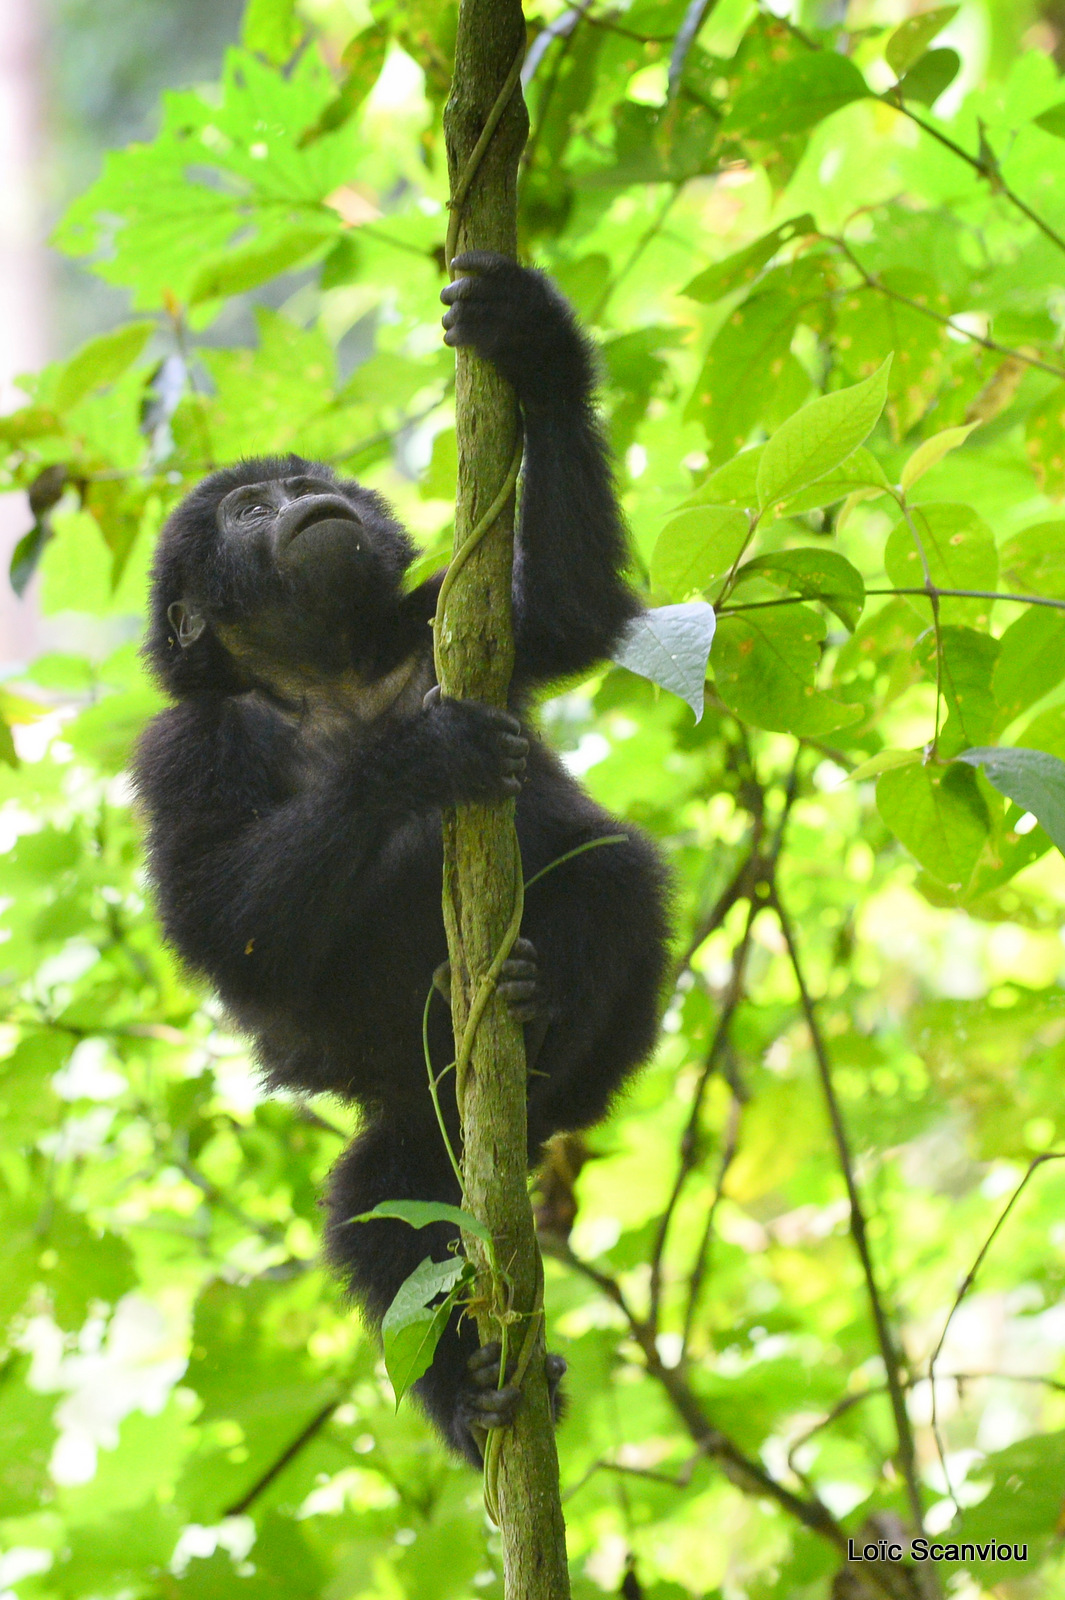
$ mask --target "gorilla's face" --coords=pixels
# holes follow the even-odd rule
[[[379,637],[383,615],[398,603],[400,576],[410,558],[411,546],[379,497],[352,481],[338,481],[329,469],[290,458],[291,470],[282,474],[254,471],[277,464],[249,462],[219,474],[186,499],[164,532],[157,572],[157,596],[164,601],[165,631],[190,661],[215,641],[247,681],[268,682],[280,675],[343,671],[363,658],[367,644]]]
[[[216,509],[216,525],[224,547],[257,551],[257,557],[293,574],[301,572],[317,586],[327,588],[331,585],[318,583],[315,568],[322,562],[348,568],[361,550],[359,535],[363,530],[363,520],[337,484],[315,476],[301,475],[250,483],[235,488],[221,498]]]

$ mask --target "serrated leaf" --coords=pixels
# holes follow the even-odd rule
[[[881,773],[876,790],[877,807],[886,825],[928,871],[954,892],[962,889],[968,881],[990,830],[990,819],[971,770],[954,764],[945,768],[908,765]]]
[[[781,224],[745,248],[717,262],[693,279],[680,293],[703,303],[711,303],[753,281],[764,266],[792,239],[816,231],[816,222],[810,214],[805,213]]]
[[[463,1287],[473,1277],[470,1263],[462,1257],[455,1257],[442,1263],[428,1258],[421,1262],[398,1289],[382,1321],[382,1338],[386,1368],[395,1393],[397,1408],[406,1391],[429,1369],[437,1345]],[[435,1307],[432,1303],[441,1294],[445,1295],[443,1302]]]
[[[441,1202],[405,1200],[388,1200],[380,1202],[370,1210],[347,1219],[352,1222],[364,1222],[377,1219],[390,1219],[401,1220],[416,1229],[438,1222],[450,1223],[482,1240],[486,1244],[491,1244],[491,1233],[475,1216],[459,1207]]]
[[[885,58],[897,77],[901,77],[908,69],[925,51],[932,40],[952,19],[960,8],[956,4],[933,9],[907,19],[892,32],[885,46]]]
[[[712,662],[716,686],[722,699],[737,716],[761,728],[800,735],[816,736],[858,721],[864,714],[861,707],[842,704],[816,691],[815,683],[826,626],[820,616],[803,605],[794,605],[720,617]]]
[[[920,57],[898,82],[894,91],[904,99],[913,100],[928,107],[932,106],[939,97],[954,80],[961,67],[961,58],[954,49],[944,48],[929,51]]]
[[[713,609],[707,602],[691,601],[686,603],[646,610],[629,624],[612,655],[614,662],[676,694],[692,707],[697,722],[701,719],[708,657],[715,632],[716,621]]]
[[[94,389],[112,383],[129,368],[141,353],[156,327],[152,321],[141,321],[128,324],[89,341],[67,361],[58,378],[54,395],[54,403],[59,412],[68,410]]]
[[[856,385],[813,400],[783,424],[766,443],[758,468],[759,505],[764,509],[798,493],[846,460],[867,438],[879,418],[886,399],[891,360],[890,354],[871,377]]]
[[[924,440],[908,459],[902,470],[900,481],[901,487],[905,493],[926,472],[965,441],[979,423],[973,422],[966,425],[945,429]]]
[[[854,495],[864,499],[890,490],[888,479],[878,460],[865,446],[860,446],[839,465],[794,496],[786,499],[778,508],[777,514],[784,517],[798,515],[806,511],[827,506]]]
[[[835,551],[806,547],[761,555],[744,564],[738,575],[740,579],[760,575],[793,590],[807,600],[820,600],[833,611],[851,632],[856,627],[865,603],[865,587],[862,577],[849,561]]]
[[[761,73],[752,88],[741,94],[725,118],[722,132],[764,140],[769,140],[808,129],[848,103],[871,95],[860,71],[850,59],[830,51],[817,51],[794,57]]]
[[[651,575],[654,588],[682,600],[695,591],[702,591],[716,578],[727,573],[739,556],[750,535],[750,521],[745,511],[717,506],[705,506],[687,510],[666,525],[656,543],[651,561]]]
[[[975,747],[961,752],[956,759],[974,766],[981,766],[988,780],[997,790],[1035,816],[1061,852],[1065,855],[1065,762],[1046,752],[1027,748]]]
[[[69,209],[54,237],[59,247],[75,257],[93,256],[92,270],[110,282],[132,287],[137,305],[152,306],[183,300],[206,259],[232,247],[265,248],[314,217],[335,228],[336,218],[322,203],[350,178],[359,133],[352,123],[299,149],[298,136],[316,120],[335,93],[332,77],[318,50],[309,47],[283,75],[248,50],[232,49],[227,55],[219,94],[211,97],[190,90],[165,97],[163,126],[156,139],[107,154],[101,178]]]

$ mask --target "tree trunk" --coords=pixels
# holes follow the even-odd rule
[[[466,1239],[487,1299],[478,1318],[482,1341],[497,1339],[505,1320],[510,1351],[517,1356],[530,1336],[535,1340],[522,1383],[523,1399],[516,1422],[490,1448],[487,1471],[496,1494],[508,1600],[567,1600],[569,1590],[554,1433],[545,1378],[541,1266],[527,1190],[526,1074],[521,1028],[494,994],[480,1019],[468,1067],[458,1087],[463,1123],[463,1164],[467,1203],[493,1235],[497,1264],[508,1281],[492,1286],[478,1242]],[[448,935],[456,1038],[461,1038],[475,990],[504,939],[520,890],[520,862],[514,829],[514,802],[489,806],[464,806],[444,817],[444,912]],[[513,492],[457,575],[437,630],[437,659],[444,693],[504,705],[513,661],[510,607],[514,498]],[[454,79],[444,119],[453,196],[525,42],[521,0],[461,0]],[[456,408],[459,458],[455,549],[459,549],[500,493],[510,471],[520,431],[513,392],[488,364],[461,348],[457,353]],[[528,123],[520,88],[516,83],[460,205],[457,249],[482,248],[516,254],[516,175]]]

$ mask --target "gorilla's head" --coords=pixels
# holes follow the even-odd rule
[[[153,569],[150,623],[145,652],[162,681],[178,696],[213,689],[226,694],[242,684],[270,683],[271,674],[330,673],[374,668],[390,621],[399,603],[402,576],[414,549],[384,500],[352,480],[339,480],[330,467],[291,456],[248,460],[210,475],[178,505],[162,531]]]

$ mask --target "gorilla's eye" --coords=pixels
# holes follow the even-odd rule
[[[252,503],[240,507],[237,513],[238,520],[245,521],[257,520],[270,514],[270,507],[260,503]]]

